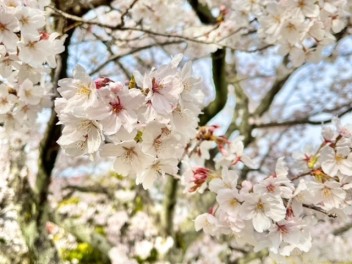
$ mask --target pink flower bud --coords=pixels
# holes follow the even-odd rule
[[[216,138],[216,142],[219,150],[223,155],[228,155],[228,151],[225,148],[226,145],[230,143],[231,142],[227,139],[228,138],[224,136],[220,136]]]
[[[220,125],[215,125],[217,124],[213,125],[212,125],[208,127],[209,131],[212,133],[216,132],[214,131],[220,128]]]
[[[215,216],[215,215],[217,208],[218,207],[214,206],[208,209],[208,213],[214,216]]]
[[[49,38],[49,34],[46,32],[44,31],[40,33],[40,40],[47,40]]]
[[[192,188],[188,191],[192,192],[196,191],[207,179],[209,175],[209,169],[200,167],[193,171],[193,181],[195,185],[191,187]]]
[[[194,183],[198,185],[200,185],[204,183],[208,177],[209,171],[209,169],[205,168],[197,168],[194,172],[193,170],[194,178]]]
[[[106,77],[102,77],[95,80],[96,89],[99,89],[105,86],[111,82],[113,81]]]

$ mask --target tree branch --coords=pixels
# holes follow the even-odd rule
[[[314,210],[316,211],[324,214],[331,218],[336,218],[337,216],[337,215],[332,213],[328,213],[328,212],[324,210],[319,207],[313,205],[303,204],[303,207]]]
[[[210,45],[208,44],[216,45],[221,48],[226,48],[233,49],[232,47],[225,45],[217,43],[219,42],[201,40],[200,37],[203,37],[203,34],[196,36],[191,37],[178,34],[161,32],[154,31],[150,29],[146,29],[141,27],[126,27],[121,24],[115,25],[111,25],[92,20],[87,20],[59,9],[52,6],[48,7],[53,10],[57,15],[65,18],[72,21],[78,22],[77,26],[83,24],[96,26],[101,27],[106,29],[124,31],[132,31],[139,32],[155,36],[186,41],[201,44]],[[263,47],[264,49],[268,47]]]
[[[269,92],[265,95],[260,104],[255,111],[254,110],[253,116],[256,116],[261,117],[270,107],[275,97],[284,86],[286,82],[289,78],[291,75],[292,74],[287,74],[286,76],[281,79],[277,80]]]
[[[176,41],[167,41],[169,42],[160,43],[154,44],[156,43],[151,44],[136,48],[127,52],[123,54],[118,54],[114,55],[109,58],[104,62],[98,66],[93,71],[89,73],[89,75],[93,75],[100,71],[102,69],[108,64],[113,61],[119,60],[120,59],[126,56],[128,56],[141,51],[144,50],[154,47],[158,45],[164,46],[169,45],[181,43],[182,42]]]
[[[332,118],[330,118],[323,120],[319,121],[315,121],[309,120],[309,117],[306,117],[306,118],[295,120],[280,122],[275,122],[260,124],[254,124],[253,126],[256,128],[263,128],[280,127],[285,126],[304,125],[308,124],[311,125],[320,125],[324,124],[329,123],[332,121]],[[350,107],[348,108],[342,112],[336,115],[336,117],[340,118],[345,115],[352,112],[352,107]]]
[[[348,231],[352,228],[352,221],[351,223],[347,223],[347,224],[333,231],[333,235],[337,236],[342,234]]]
[[[68,185],[63,188],[65,190],[70,190],[73,192],[75,191],[85,193],[92,193],[103,194],[107,196],[108,198],[113,199],[114,197],[114,193],[110,190],[109,189],[99,185],[82,186],[76,185]]]
[[[206,123],[220,111],[222,110],[225,105],[227,101],[227,95],[228,91],[227,87],[228,85],[226,77],[226,60],[225,62],[226,53],[225,49],[218,49],[217,51],[211,54],[212,60],[212,71],[215,88],[215,97],[214,101],[207,106],[204,110],[202,115],[200,117],[200,121],[199,125],[201,126],[206,125]]]
[[[200,117],[200,121],[199,125],[202,126],[206,125],[206,123],[220,111],[222,110],[225,105],[227,101],[227,95],[228,91],[227,87],[228,85],[226,77],[226,60],[225,62],[226,55],[226,51],[224,46],[221,47],[223,48],[218,50],[211,54],[212,62],[212,73],[214,82],[215,90],[215,99],[208,107],[204,109],[203,113]],[[211,11],[208,6],[201,3],[197,0],[188,0],[194,11],[197,15],[200,21],[204,24],[210,25],[214,25],[218,23],[217,18],[212,15]]]
[[[126,9],[121,15],[121,20],[120,25],[123,27],[125,24],[125,17],[133,7],[139,0],[134,0]]]
[[[202,23],[207,25],[208,24],[212,25],[217,23],[217,19],[212,15],[210,10],[209,10],[208,6],[204,5],[203,3],[199,3],[199,1],[197,0],[188,0],[189,3],[192,7],[194,11],[197,15],[199,19]]]
[[[175,235],[174,234],[173,224],[174,212],[176,205],[177,201],[177,197],[178,183],[179,180],[172,176],[167,176],[169,177],[165,188],[165,194],[163,209],[164,212],[162,222],[164,227],[164,231],[166,235],[171,236]]]

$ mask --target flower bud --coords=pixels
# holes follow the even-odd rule
[[[193,181],[195,185],[191,187],[190,192],[194,192],[195,191],[208,179],[210,169],[200,167],[193,171]]]
[[[95,80],[96,89],[99,89],[105,86],[111,82],[112,82],[112,80],[106,77],[102,77]]]

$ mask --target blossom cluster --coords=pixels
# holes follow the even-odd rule
[[[44,8],[50,1],[35,1],[1,1],[0,6],[0,123],[2,123],[6,132],[10,134],[22,131],[29,131],[35,122],[38,114],[44,106],[49,106],[50,99],[51,86],[48,82],[48,66],[52,68],[56,68],[56,61],[55,56],[64,50],[63,42],[63,38],[60,39],[58,33],[48,33],[44,27],[46,24],[46,19]]]
[[[0,213],[1,246],[0,263],[7,263],[5,255],[11,255],[16,257],[10,260],[19,259],[20,262],[27,249],[20,230],[16,201],[16,193],[13,188],[19,179],[29,176],[27,169],[17,165],[25,162],[23,146],[37,143],[38,126],[35,125],[38,115],[45,107],[50,107],[50,95],[52,85],[49,81],[49,70],[56,67],[56,55],[64,50],[63,39],[59,39],[57,33],[49,33],[49,27],[44,9],[51,1],[39,0],[16,0],[14,1],[0,1],[0,150],[0,166],[1,170],[0,197],[1,208]],[[29,139],[35,132],[37,137],[31,141]]]
[[[277,3],[271,3],[267,5],[265,10],[259,18],[260,26],[259,34],[265,39],[267,43],[279,44],[281,55],[288,55],[294,66],[299,66],[306,61],[317,62],[321,57],[323,49],[328,45],[333,44],[335,40],[334,34],[341,32],[348,23],[348,18],[346,10],[348,9],[348,1],[343,0],[337,1],[316,1],[300,0],[290,1],[284,0]]]
[[[279,0],[254,1],[250,0],[232,0],[228,1],[206,0],[201,1],[211,12],[201,20],[186,0],[170,1],[165,5],[165,1],[158,0],[152,1],[142,0],[137,2],[129,1],[113,1],[111,9],[100,9],[97,21],[110,26],[122,25],[133,30],[115,31],[111,29],[105,29],[104,39],[112,42],[116,48],[116,53],[124,54],[133,48],[141,47],[155,43],[180,42],[187,42],[187,48],[175,45],[171,47],[192,57],[200,58],[214,52],[219,48],[227,47],[240,51],[260,51],[270,47],[277,47],[276,52],[283,56],[288,56],[292,66],[297,67],[306,62],[317,62],[321,58],[324,49],[336,41],[336,36],[340,38],[348,27],[352,7],[350,1],[344,0],[333,1],[329,0]],[[122,16],[123,13],[116,10],[127,10],[130,16]]]
[[[216,204],[208,212],[198,216],[195,221],[196,230],[202,230],[210,235],[229,234],[234,234],[240,245],[247,244],[253,245],[256,251],[267,247],[272,253],[288,257],[294,249],[307,252],[312,246],[311,227],[319,218],[330,217],[344,219],[351,213],[352,198],[352,126],[342,126],[339,120],[335,120],[334,126],[326,126],[323,130],[323,141],[318,149],[314,152],[296,156],[295,170],[300,172],[295,176],[288,167],[282,157],[277,161],[275,171],[270,175],[258,182],[246,180],[239,181],[238,167],[243,169],[243,165],[253,168],[254,164],[244,153],[243,144],[240,137],[232,141],[225,142],[225,145],[219,143],[221,156],[215,159],[215,171],[198,166],[193,171],[193,179],[188,176],[188,182],[194,185],[187,190],[193,192],[206,187],[216,195]],[[215,135],[211,139],[216,140]]]
[[[299,66],[307,61],[312,62],[316,62],[321,58],[323,49],[336,41],[334,34],[341,32],[348,24],[350,5],[349,1],[345,0],[332,1],[328,0],[294,0],[290,1],[286,0],[248,1],[250,0],[220,1],[202,1],[213,10],[218,10],[218,24],[214,27],[205,26],[204,30],[199,31],[199,28],[193,27],[186,31],[189,35],[213,44],[203,48],[215,50],[219,45],[223,45],[245,50],[250,45],[254,50],[257,48],[261,49],[267,45],[277,45],[280,49],[281,56],[289,55],[290,60],[295,67]],[[242,37],[244,36],[253,36],[252,39]],[[204,31],[204,35],[198,33]],[[252,33],[258,33],[256,37]]]
[[[198,123],[198,119],[203,103],[203,93],[200,79],[193,77],[191,63],[186,63],[181,71],[177,67],[183,56],[176,56],[170,63],[143,75],[136,71],[128,83],[123,84],[106,78],[100,78],[94,81],[88,76],[82,67],[78,66],[75,71],[73,77],[60,80],[58,90],[62,97],[55,100],[56,108],[60,122],[64,127],[60,138],[58,142],[66,153],[73,156],[88,154],[95,157],[113,157],[114,161],[113,169],[122,176],[135,175],[137,184],[142,183],[144,188],[150,188],[157,178],[166,174],[175,175],[178,170],[178,164],[190,139],[194,137]]]

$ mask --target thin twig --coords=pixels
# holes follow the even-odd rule
[[[319,207],[312,205],[303,204],[303,207],[317,211],[326,215],[329,217],[334,218],[338,217],[337,216],[335,213],[328,213],[328,212],[324,210]]]
[[[126,56],[148,49],[156,46],[159,45],[163,46],[177,44],[181,42],[173,41],[167,41],[169,42],[159,43],[155,43],[140,47],[134,49],[122,54],[118,54],[114,55],[109,58],[104,62],[98,66],[92,71],[88,74],[90,75],[93,75],[98,72],[108,64],[113,61],[118,60]]]

